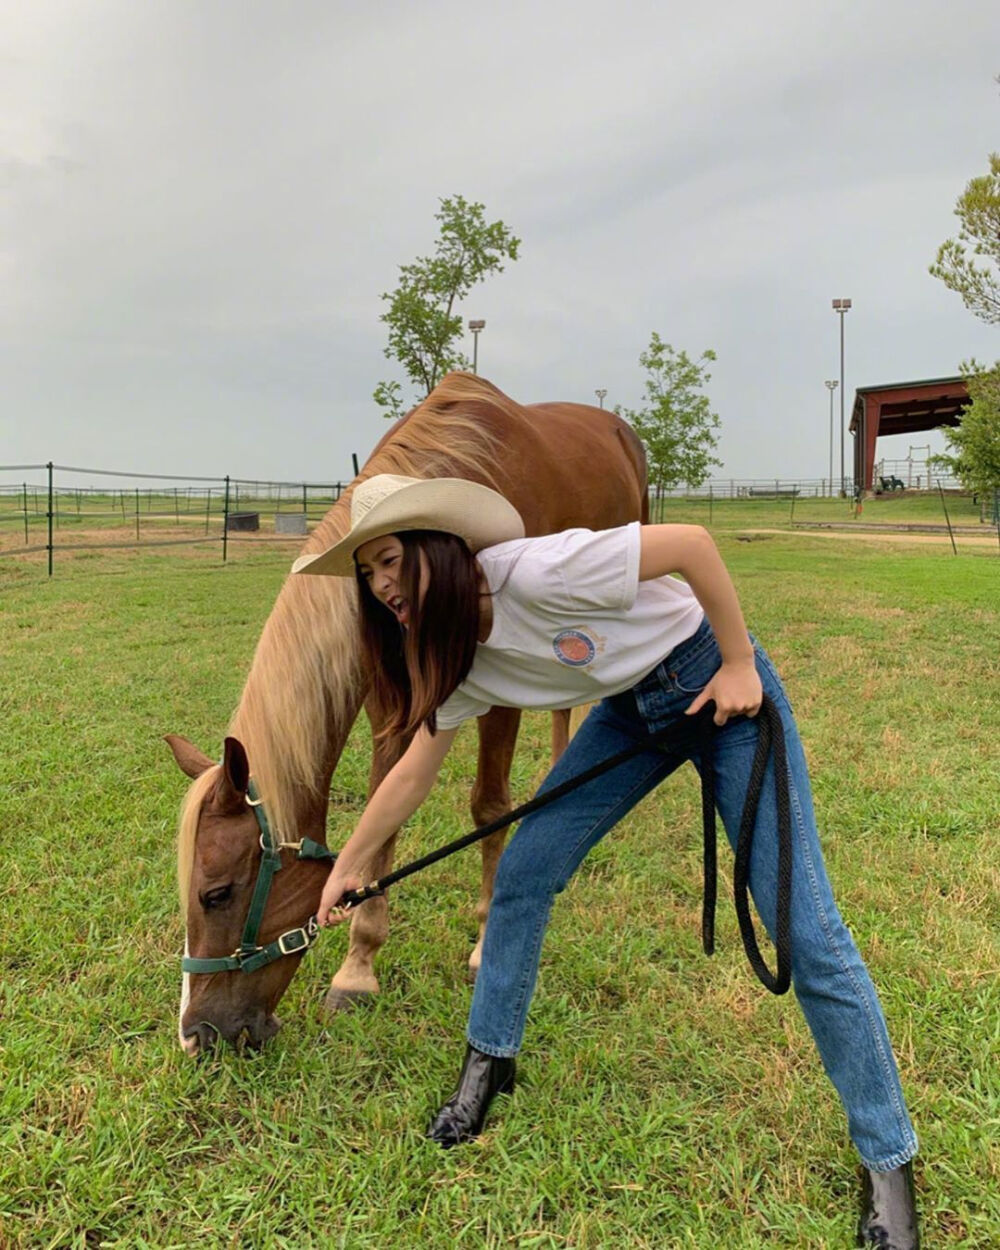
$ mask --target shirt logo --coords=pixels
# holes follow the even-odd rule
[[[553,650],[557,660],[568,667],[579,668],[585,667],[593,661],[597,653],[595,642],[585,633],[576,629],[566,629],[559,632],[553,639]]]

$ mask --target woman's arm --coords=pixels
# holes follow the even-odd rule
[[[388,773],[370,799],[355,829],[340,852],[325,885],[318,910],[318,918],[321,928],[344,919],[344,914],[330,914],[346,890],[359,888],[364,883],[359,873],[405,820],[417,810],[432,788],[444,759],[458,730],[439,730],[434,736],[423,725],[415,735],[408,749]]]
[[[702,526],[668,525],[641,526],[639,581],[678,573],[686,580],[703,608],[715,634],[723,660],[722,667],[686,711],[693,715],[709,698],[716,701],[715,723],[723,725],[730,716],[742,714],[753,716],[759,711],[762,693],[754,662],[754,654],[736,592],[727,569],[711,537]]]

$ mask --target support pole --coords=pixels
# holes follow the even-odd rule
[[[943,488],[939,479],[938,485],[940,497],[953,550],[953,553],[957,556],[957,549],[944,496]]]
[[[842,311],[839,316],[840,328],[840,448],[841,474],[841,495],[846,497],[845,460],[845,450],[844,446],[845,432],[844,391],[844,315]]]
[[[223,563],[227,562],[229,508],[230,502],[230,476],[226,474],[225,481],[223,541]]]
[[[54,522],[53,511],[53,462],[49,461],[47,465],[48,481],[48,510],[47,514],[48,530],[47,550],[48,554],[48,577],[53,576],[53,526]]]

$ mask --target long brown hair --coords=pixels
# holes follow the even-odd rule
[[[408,602],[409,626],[403,630],[390,611],[376,599],[364,577],[356,570],[360,593],[362,642],[379,702],[391,712],[378,737],[411,732],[423,724],[436,733],[436,711],[467,676],[474,658],[480,619],[480,571],[466,543],[453,534],[431,530],[397,532],[403,547],[399,591]],[[427,587],[421,603],[420,589],[422,566],[427,570]]]

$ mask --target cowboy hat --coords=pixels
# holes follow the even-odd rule
[[[499,493],[478,483],[456,478],[421,479],[381,473],[356,485],[351,500],[351,528],[340,541],[318,555],[303,555],[293,563],[292,573],[352,576],[355,569],[354,554],[359,547],[377,537],[400,531],[435,530],[454,534],[464,540],[473,553],[491,545],[525,536],[524,524],[517,510]]]

